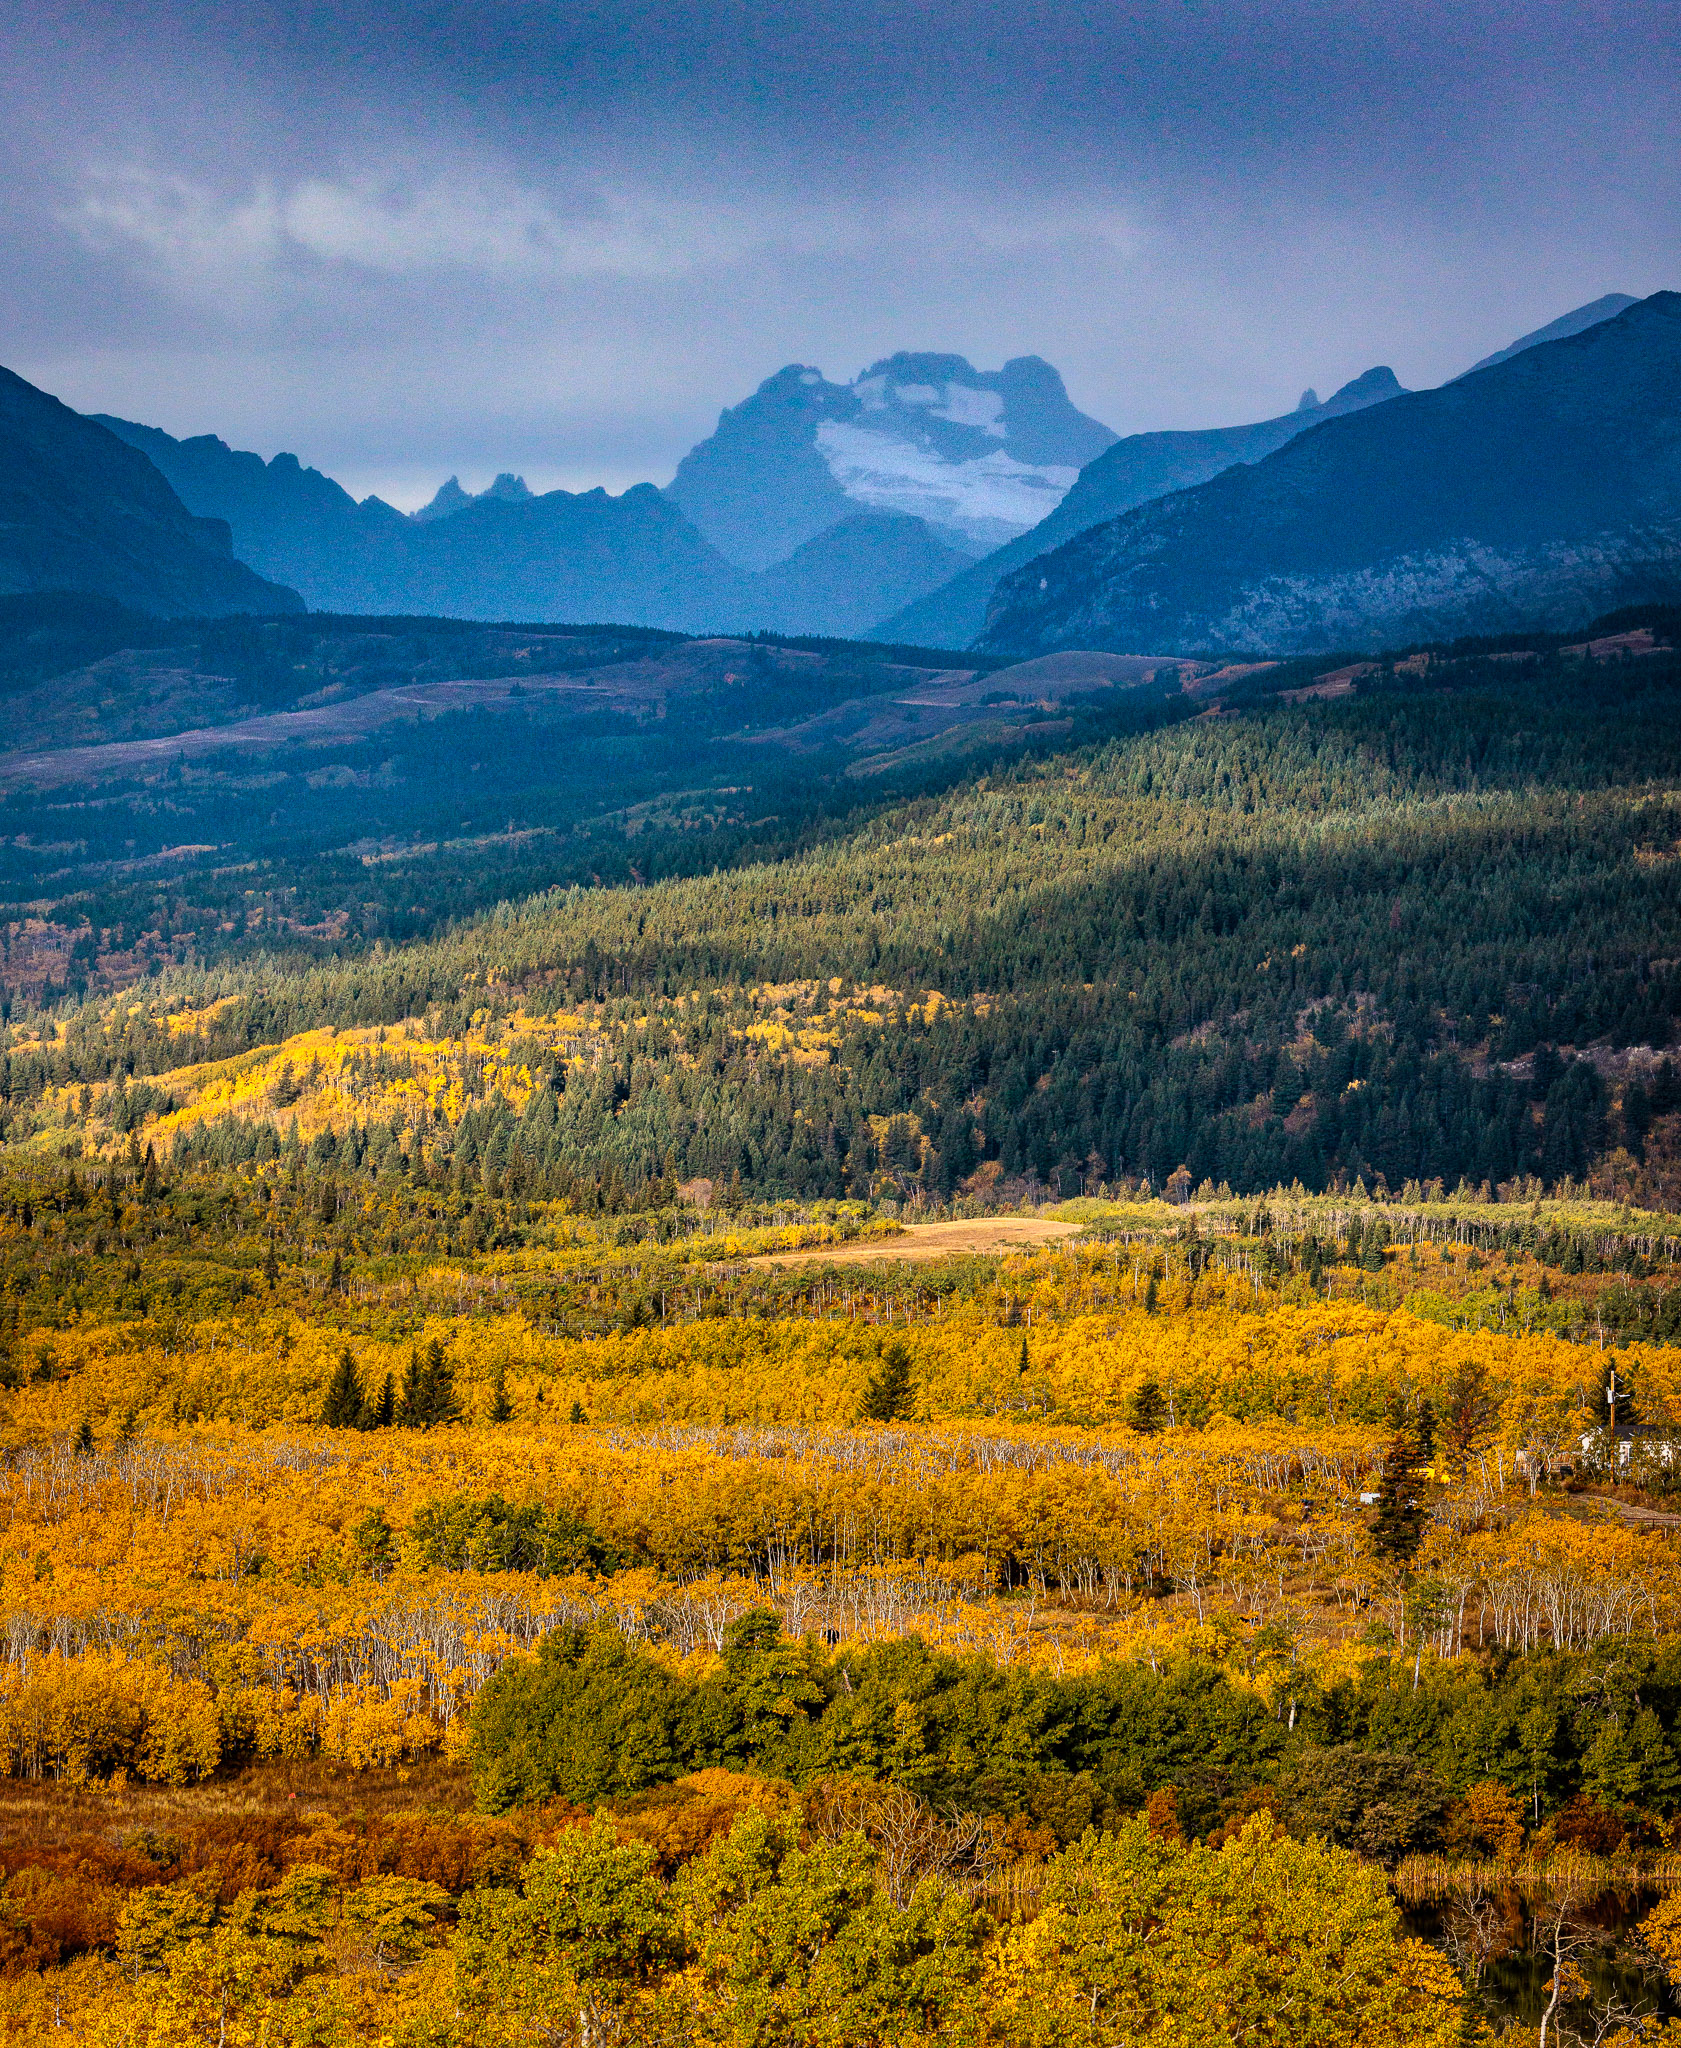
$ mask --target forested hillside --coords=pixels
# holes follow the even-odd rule
[[[367,1131],[406,1110],[391,1092],[392,1060],[457,1076],[472,1118],[427,1108],[429,1144],[498,1146],[539,1171],[639,1186],[667,1170],[817,1198],[881,1189],[943,1202],[979,1174],[1059,1188],[1189,1174],[1231,1188],[1580,1178],[1620,1146],[1635,1170],[1681,1104],[1665,1054],[1681,1004],[1677,660],[1627,638],[1601,659],[1553,648],[1517,661],[1494,651],[1354,667],[1302,701],[1236,701],[1154,731],[1000,765],[996,774],[810,827],[807,843],[766,862],[748,839],[716,872],[625,887],[554,889],[417,945],[300,967],[278,955],[167,978],[154,999],[94,1002],[10,1026],[3,1110],[11,1142],[52,1134],[73,1110],[120,1134],[112,1093],[144,1077],[166,1142],[186,1128],[232,1157],[298,1119]],[[362,1079],[277,1100],[273,1076],[309,1064]]]

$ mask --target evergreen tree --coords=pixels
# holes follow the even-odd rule
[[[395,1393],[393,1377],[389,1371],[383,1375],[380,1392],[369,1416],[365,1418],[364,1426],[381,1429],[391,1427],[394,1421]]]
[[[572,1403],[568,1419],[569,1423],[576,1425],[582,1425],[587,1423],[587,1416],[580,1401],[575,1398]]]
[[[1165,1426],[1167,1419],[1166,1404],[1157,1381],[1147,1378],[1135,1390],[1128,1404],[1127,1418],[1129,1427],[1138,1433],[1151,1434],[1158,1432]]]
[[[910,1355],[903,1345],[895,1342],[882,1355],[881,1365],[867,1384],[861,1411],[862,1420],[880,1422],[909,1419],[914,1414],[915,1398]]]
[[[263,1267],[263,1275],[268,1288],[272,1291],[278,1282],[279,1268],[272,1234],[268,1241]]]
[[[1425,1516],[1424,1483],[1415,1470],[1425,1456],[1418,1427],[1398,1405],[1391,1410],[1391,1434],[1385,1449],[1373,1537],[1377,1554],[1403,1566],[1411,1562],[1422,1539]]]
[[[84,1416],[81,1421],[74,1440],[74,1446],[77,1453],[83,1456],[93,1456],[96,1446],[90,1421]]]
[[[328,1284],[328,1292],[343,1293],[345,1289],[345,1278],[341,1251],[335,1247],[332,1266]]]
[[[363,1417],[364,1397],[350,1350],[346,1347],[341,1350],[325,1397],[321,1420],[324,1427],[347,1429],[360,1427]]]
[[[411,1348],[404,1375],[396,1412],[396,1421],[399,1426],[413,1428],[424,1427],[422,1416],[424,1374],[418,1349]]]
[[[504,1424],[512,1419],[513,1409],[507,1394],[505,1364],[498,1359],[493,1372],[492,1383],[492,1400],[488,1419],[492,1425]]]
[[[429,1342],[424,1355],[411,1351],[397,1413],[397,1421],[404,1427],[428,1429],[461,1420],[461,1408],[456,1390],[454,1370],[448,1362],[440,1342],[435,1338]]]

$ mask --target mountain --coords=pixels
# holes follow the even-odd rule
[[[1571,311],[1474,364],[1467,375],[1508,360],[1534,346],[1570,337],[1619,314],[1639,302],[1633,296],[1619,293],[1611,293]]]
[[[1567,338],[1539,344],[1445,385],[1316,426],[1264,460],[1126,513],[1015,572],[999,585],[980,644],[995,652],[1026,654],[1078,646],[1193,653],[1255,648],[1275,652],[1373,648],[1416,640],[1574,624],[1612,606],[1681,597],[1681,293],[1662,292]]]
[[[793,363],[766,380],[752,397],[721,415],[716,431],[683,458],[667,494],[726,557],[749,569],[767,569],[841,520],[861,511],[920,517],[945,545],[973,558],[1037,524],[1071,486],[1082,467],[1115,439],[1111,431],[1074,408],[1055,368],[1035,357],[1015,358],[997,372],[978,372],[960,355],[900,353],[875,363],[850,384],[829,383],[818,369]]]
[[[192,510],[228,521],[240,553],[264,571],[294,584],[314,610],[381,615],[433,612],[466,618],[610,619],[656,626],[703,629],[738,619],[747,607],[751,583],[721,558],[653,485],[641,485],[615,498],[602,491],[532,495],[519,479],[506,475],[477,497],[446,484],[422,516],[408,517],[374,496],[359,503],[336,482],[285,453],[268,462],[208,434],[180,441],[157,429],[102,416],[101,423],[148,456]]]
[[[529,501],[533,496],[523,478],[510,472],[501,472],[484,492],[476,494],[467,493],[453,474],[439,489],[429,503],[410,515],[416,521],[424,522],[450,516],[484,499],[518,503]]]
[[[485,495],[449,517],[408,527],[397,552],[403,575],[392,587],[393,609],[479,619],[608,621],[701,630],[729,623],[741,616],[748,583],[707,542],[655,486],[641,483],[614,497],[601,488],[577,494],[555,491],[520,501]]]
[[[942,584],[969,559],[944,544],[924,520],[904,515],[860,512],[839,521],[755,579],[750,624],[770,630],[856,639],[883,614]]]
[[[401,609],[383,601],[396,570],[388,558],[399,556],[407,522],[401,513],[374,497],[360,504],[334,480],[285,452],[266,462],[259,454],[234,449],[214,434],[178,439],[157,428],[102,414],[93,416],[100,425],[146,455],[192,512],[227,522],[238,554],[263,574],[299,589],[312,609],[351,612]]]
[[[66,590],[101,596],[153,616],[199,616],[296,611],[301,605],[296,592],[265,581],[234,556],[226,523],[194,516],[148,460],[109,432],[9,371],[0,370],[0,594]]]
[[[962,571],[947,584],[873,627],[871,637],[894,643],[964,647],[982,631],[993,592],[1004,575],[1089,528],[1162,495],[1207,481],[1233,464],[1257,462],[1313,425],[1397,397],[1402,389],[1391,370],[1377,366],[1347,384],[1321,404],[1310,389],[1293,412],[1248,425],[1199,430],[1149,432],[1119,439],[1087,465],[1065,497],[1039,524]]]

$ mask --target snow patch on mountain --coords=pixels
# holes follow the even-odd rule
[[[933,448],[863,424],[825,421],[816,429],[816,443],[832,475],[850,500],[872,510],[921,517],[952,545],[978,557],[1037,524],[1063,499],[1078,474],[1077,466],[1026,464],[999,448],[966,460],[952,460]],[[958,422],[993,431],[993,421],[970,418]],[[1003,409],[994,392],[973,392],[965,395],[995,401]],[[901,405],[907,402],[908,388],[900,385],[894,395]]]

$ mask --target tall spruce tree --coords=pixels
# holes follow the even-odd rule
[[[341,1350],[326,1393],[321,1421],[324,1427],[349,1429],[360,1427],[363,1419],[364,1397],[351,1352],[347,1346]]]
[[[1391,1433],[1385,1449],[1373,1536],[1374,1546],[1379,1555],[1398,1565],[1407,1566],[1418,1551],[1425,1520],[1425,1482],[1416,1469],[1427,1454],[1417,1421],[1398,1404],[1390,1410]]]
[[[909,1419],[914,1412],[915,1398],[910,1355],[903,1345],[896,1342],[889,1345],[883,1354],[880,1366],[867,1384],[862,1407],[862,1419],[879,1422]]]

